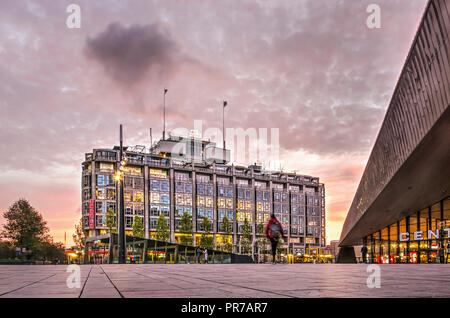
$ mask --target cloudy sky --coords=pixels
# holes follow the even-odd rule
[[[227,99],[226,126],[237,128],[279,128],[280,154],[282,169],[319,177],[326,187],[327,240],[337,239],[380,126],[427,1],[423,0],[319,0],[247,1],[237,0],[85,1],[81,0],[63,1],[46,0],[30,1],[1,0],[0,5],[0,163],[0,212],[5,211],[16,199],[24,197],[45,216],[55,240],[63,242],[66,231],[68,244],[72,244],[71,235],[80,214],[81,163],[85,153],[97,147],[111,147],[117,143],[119,123],[123,123],[127,145],[149,144],[149,126],[153,129],[154,140],[162,134],[162,90],[168,88],[166,118],[167,131],[177,127],[192,129],[194,119],[203,120],[203,128],[222,126],[221,101]],[[67,5],[77,3],[81,9],[81,29],[67,28]],[[367,5],[377,3],[381,9],[381,29],[367,28]]]

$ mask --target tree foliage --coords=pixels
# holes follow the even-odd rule
[[[242,253],[245,254],[250,254],[251,252],[252,238],[253,238],[250,225],[247,218],[245,218],[244,223],[242,227],[241,241]]]
[[[19,199],[10,207],[8,211],[4,212],[3,216],[7,221],[1,234],[5,238],[9,239],[14,246],[25,248],[30,250],[37,246],[42,241],[46,240],[49,229],[41,214],[31,206],[27,200],[23,199]]]
[[[202,226],[204,230],[201,236],[200,240],[200,244],[199,244],[201,248],[213,249],[214,247],[214,241],[213,237],[210,232],[211,222],[208,217],[203,217],[202,224]]]
[[[180,244],[185,245],[189,246],[193,245],[193,230],[192,219],[189,213],[185,212],[184,212],[181,218],[180,223],[180,234],[182,234],[180,237]]]
[[[105,217],[105,222],[108,229],[108,233],[117,233],[116,214],[113,208],[108,208]]]
[[[162,213],[158,218],[156,224],[156,230],[155,239],[161,241],[168,242],[170,238],[170,231],[165,217]]]
[[[80,219],[79,223],[75,225],[75,232],[72,236],[75,244],[79,250],[83,251],[85,247],[86,233],[86,232],[84,229],[83,222],[83,218],[80,218]]]
[[[137,214],[134,218],[134,220],[132,230],[132,234],[134,237],[143,238],[144,236],[144,228],[143,219],[138,215]]]
[[[233,246],[233,245],[229,240],[231,239],[232,235],[232,224],[231,224],[226,216],[224,216],[224,218],[222,220],[222,232],[224,232],[224,236],[226,240],[223,246],[224,251],[228,252],[232,252]]]

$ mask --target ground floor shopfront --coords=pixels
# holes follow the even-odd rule
[[[364,243],[367,248],[367,260],[376,263],[450,263],[450,197],[447,198],[398,221],[364,238]]]

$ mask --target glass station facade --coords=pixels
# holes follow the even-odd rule
[[[440,201],[378,231],[364,238],[364,243],[368,250],[367,257],[371,262],[387,264],[392,263],[448,263],[450,260],[450,196]]]

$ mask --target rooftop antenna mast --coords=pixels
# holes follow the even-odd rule
[[[163,140],[165,140],[165,96],[168,90],[169,89],[164,88],[163,101]]]

